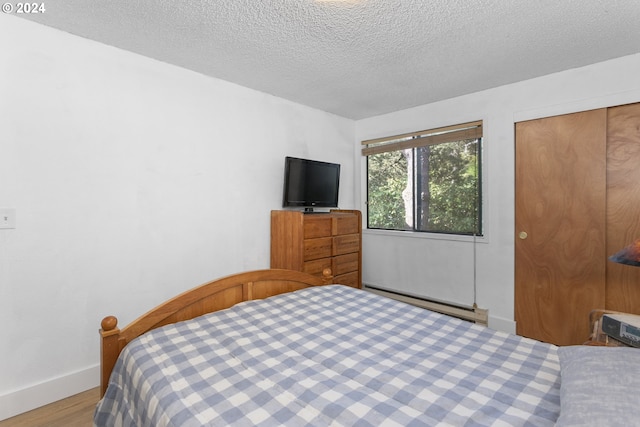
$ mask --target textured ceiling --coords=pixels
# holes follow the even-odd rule
[[[46,3],[46,13],[36,15],[16,15],[87,38],[350,118],[360,119],[630,54],[640,52],[640,0],[356,0],[346,1],[276,0],[56,0]]]

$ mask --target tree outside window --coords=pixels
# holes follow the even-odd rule
[[[391,140],[384,149],[367,155],[367,182],[368,228],[377,229],[401,230],[468,235],[482,235],[481,218],[481,137],[450,140],[461,135],[458,127],[447,137],[442,137],[444,133],[424,133]],[[462,135],[469,135],[464,127]]]

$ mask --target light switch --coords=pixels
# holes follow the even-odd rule
[[[0,208],[0,229],[16,229],[16,208]]]

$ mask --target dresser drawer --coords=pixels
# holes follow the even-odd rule
[[[327,268],[332,269],[332,274],[333,276],[332,258],[322,258],[314,260],[308,261],[303,262],[303,271],[310,274],[315,275],[322,276],[323,270]]]
[[[350,253],[355,252],[359,252],[360,248],[360,234],[352,234],[350,235],[345,235],[337,236],[333,238],[333,255],[338,255]]]
[[[332,235],[332,219],[330,216],[322,214],[306,214],[304,217],[304,239],[310,239],[322,237],[328,237]]]
[[[358,217],[354,215],[344,214],[334,216],[333,231],[333,235],[357,234],[360,233],[359,226],[360,228],[360,222]]]
[[[321,258],[332,257],[332,252],[333,240],[330,236],[325,238],[307,239],[304,240],[304,261],[312,260]]]
[[[345,285],[354,287],[359,288],[360,286],[358,272],[352,272],[341,275],[335,276],[332,283]]]
[[[342,255],[333,257],[332,267],[332,274],[336,276],[350,272],[358,271],[359,267],[359,252]]]

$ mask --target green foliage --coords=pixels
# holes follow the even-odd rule
[[[439,144],[414,149],[415,175],[414,195],[416,216],[414,224],[407,224],[404,201],[401,193],[407,186],[407,180],[413,176],[414,165],[408,170],[407,159],[403,151],[398,151],[368,156],[368,196],[369,228],[405,230],[412,229],[423,231],[463,234],[481,234],[479,216],[479,191],[477,151],[479,146],[478,139]]]
[[[405,208],[402,193],[406,186],[407,178],[407,160],[401,150],[368,156],[368,228],[396,229],[400,230],[411,229],[413,225],[407,225],[405,218]]]

